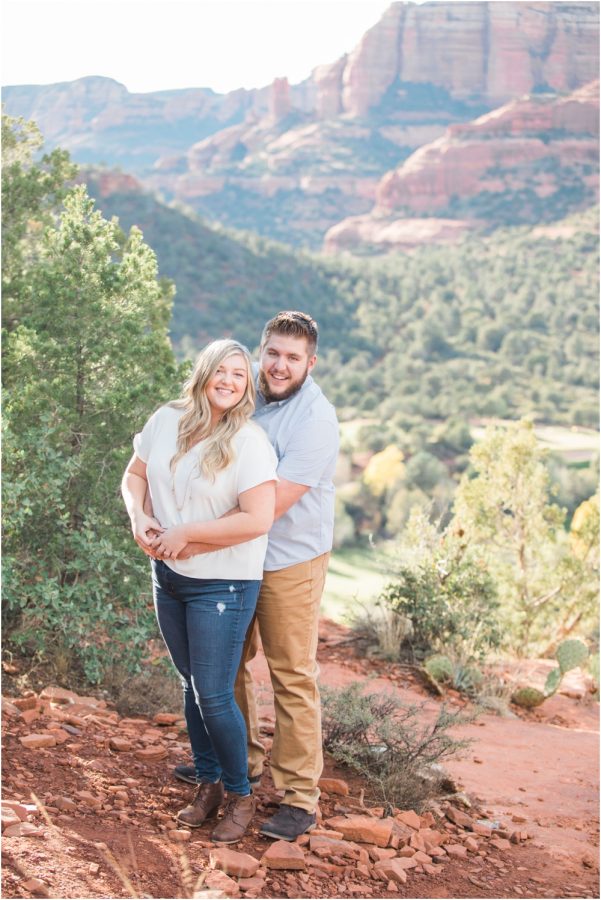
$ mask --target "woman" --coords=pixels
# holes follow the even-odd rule
[[[174,665],[182,678],[186,720],[199,784],[193,802],[178,814],[179,821],[196,828],[218,811],[227,790],[227,805],[213,835],[213,840],[231,844],[242,838],[256,807],[247,776],[247,753],[245,721],[234,699],[233,689],[245,636],[255,610],[269,531],[274,515],[277,458],[263,431],[248,420],[254,409],[255,390],[248,350],[233,340],[214,341],[202,351],[181,399],[158,409],[134,439],[134,453],[123,478],[122,491],[136,540],[153,558],[153,591],[158,624]],[[183,560],[177,557],[188,542],[205,542],[216,549]],[[155,519],[143,511],[147,487]]]

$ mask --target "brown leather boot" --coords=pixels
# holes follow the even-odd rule
[[[243,837],[256,809],[256,800],[252,794],[245,796],[229,792],[223,816],[212,834],[212,841],[226,844],[235,843]]]
[[[180,811],[177,815],[177,820],[188,826],[193,828],[201,826],[207,818],[215,816],[224,798],[224,790],[222,782],[212,783],[208,783],[204,782],[199,784],[191,804]]]

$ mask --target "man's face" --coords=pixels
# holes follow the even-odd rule
[[[287,399],[299,390],[316,363],[316,355],[309,357],[306,337],[298,337],[286,335],[272,334],[260,349],[259,387],[266,401],[271,402]]]

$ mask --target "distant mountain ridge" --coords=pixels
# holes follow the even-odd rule
[[[599,34],[599,4],[591,2],[436,2],[419,4],[394,2],[351,52],[331,63],[317,66],[307,80],[292,86],[284,77],[259,90],[236,90],[222,96],[204,87],[133,95],[112,79],[93,77],[56,85],[6,87],[3,93],[6,112],[37,121],[50,146],[64,146],[78,162],[122,167],[166,200],[180,201],[205,217],[291,243],[319,248],[327,231],[345,218],[369,215],[387,173],[396,172],[417,149],[440,139],[448,127],[469,122],[527,94],[567,95],[598,78]]]

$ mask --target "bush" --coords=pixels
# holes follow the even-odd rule
[[[375,603],[412,623],[405,639],[398,649],[399,654],[409,651],[411,656],[421,658],[432,652],[448,652],[454,649],[462,659],[482,658],[489,649],[499,645],[501,637],[497,617],[499,604],[494,583],[482,561],[472,555],[461,539],[461,534],[453,533],[448,527],[441,535],[421,511],[414,511],[401,542],[408,544],[422,540],[421,549],[416,547],[414,559],[407,558],[399,564],[394,572],[394,579],[384,589]]]
[[[461,753],[469,744],[469,740],[456,740],[448,733],[451,728],[472,721],[474,717],[449,712],[443,704],[434,720],[429,721],[424,714],[424,705],[404,706],[391,695],[362,694],[363,685],[356,682],[341,690],[321,688],[323,713],[322,720],[324,746],[339,763],[346,765],[366,779],[368,794],[377,804],[420,811],[427,800],[444,792],[447,776],[440,763]]]

